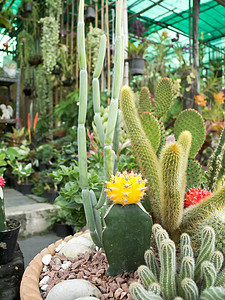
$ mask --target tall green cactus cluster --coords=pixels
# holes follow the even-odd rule
[[[223,260],[223,256],[221,252],[215,250],[215,232],[211,227],[207,226],[201,231],[201,245],[198,257],[195,262],[189,234],[183,233],[180,238],[180,269],[177,268],[176,255],[176,250],[174,242],[170,239],[167,232],[159,225],[155,224],[152,229],[158,250],[160,265],[158,263],[153,249],[146,250],[144,257],[146,265],[141,265],[138,269],[138,273],[143,285],[137,282],[133,282],[130,286],[130,290],[131,294],[135,300],[198,300],[219,300],[225,299],[225,290],[224,286],[225,270],[222,270]]]
[[[120,112],[118,109],[118,102],[121,85],[122,84],[124,60],[124,39],[121,30],[122,8],[123,4],[122,0],[119,0],[117,5],[116,20],[115,54],[114,61],[114,74],[111,100],[109,110],[107,127],[105,133],[104,131],[100,111],[100,102],[99,79],[104,61],[106,45],[106,36],[102,35],[100,42],[99,52],[97,61],[93,76],[92,84],[94,111],[94,118],[100,141],[101,144],[104,150],[104,163],[105,181],[109,179],[113,172],[119,138],[120,120]],[[80,0],[78,22],[78,52],[80,73],[79,100],[79,106],[78,127],[77,131],[78,137],[78,158],[80,179],[80,183],[82,190],[82,195],[85,212],[86,217],[91,236],[97,246],[102,247],[102,217],[105,213],[108,207],[106,200],[106,195],[104,191],[104,186],[99,200],[97,200],[94,191],[88,189],[87,155],[85,121],[86,123],[87,101],[88,86],[87,73],[87,68],[85,46],[85,39],[84,8],[84,0]]]
[[[162,117],[170,107],[173,98],[172,85],[169,79],[163,78],[159,83],[156,91],[155,102],[151,103],[148,88],[143,88],[140,94],[138,109],[136,107],[133,94],[129,87],[123,87],[121,91],[120,100],[120,104],[123,116],[131,141],[133,152],[143,175],[148,181],[148,194],[150,206],[150,211],[155,222],[162,224],[174,240],[181,233],[189,229],[195,222],[203,220],[217,209],[221,209],[225,207],[225,186],[197,205],[192,206],[185,210],[183,209],[185,191],[194,186],[199,186],[202,182],[202,173],[200,164],[194,159],[205,139],[205,125],[202,117],[196,110],[188,109],[181,112],[177,118],[174,127],[175,142],[164,145],[162,137],[164,132],[163,127],[160,123]]]

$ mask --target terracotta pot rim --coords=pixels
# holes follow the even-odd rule
[[[43,267],[42,258],[44,255],[49,254],[53,255],[55,254],[55,250],[59,244],[63,241],[68,242],[71,238],[76,237],[82,235],[89,232],[89,230],[84,231],[86,232],[79,232],[74,235],[67,236],[66,238],[62,239],[59,240],[54,243],[49,245],[48,247],[44,249],[34,257],[27,267],[23,275],[20,287],[20,299],[23,300],[43,300],[40,293],[39,286],[39,276],[41,272]]]

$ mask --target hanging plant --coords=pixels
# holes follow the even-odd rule
[[[43,66],[47,73],[48,74],[50,74],[56,64],[56,60],[57,46],[59,42],[59,25],[55,18],[50,16],[51,17],[46,17],[41,19],[40,21],[43,25],[42,33],[41,44],[43,59]]]
[[[58,21],[59,19],[59,18],[62,13],[62,1],[60,0],[46,0],[46,4],[48,9],[49,15],[50,16],[55,17]]]

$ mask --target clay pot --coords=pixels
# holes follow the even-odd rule
[[[39,277],[43,267],[42,261],[42,257],[47,254],[55,255],[55,250],[57,247],[63,240],[61,239],[55,243],[50,245],[46,248],[42,250],[39,254],[37,254],[29,264],[24,273],[22,279],[20,289],[20,296],[21,300],[43,300],[40,293],[39,286]],[[85,233],[90,232],[88,231],[84,231],[86,232],[82,232],[76,233],[73,237],[72,235],[68,236],[64,239],[65,242],[69,241],[71,238],[79,236]]]

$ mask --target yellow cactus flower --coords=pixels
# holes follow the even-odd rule
[[[135,204],[139,202],[143,197],[147,188],[145,185],[147,181],[142,179],[141,174],[134,174],[132,170],[130,173],[126,172],[120,173],[119,171],[115,176],[111,176],[110,182],[106,182],[106,187],[105,192],[106,192],[109,199],[116,204],[126,205],[129,204]]]
[[[194,95],[195,103],[198,105],[202,106],[206,106],[207,101],[205,100],[206,98],[204,94],[200,93],[199,95]]]
[[[221,91],[217,94],[218,93],[214,93],[214,101],[219,103],[222,104],[224,103],[225,97],[224,93]]]

